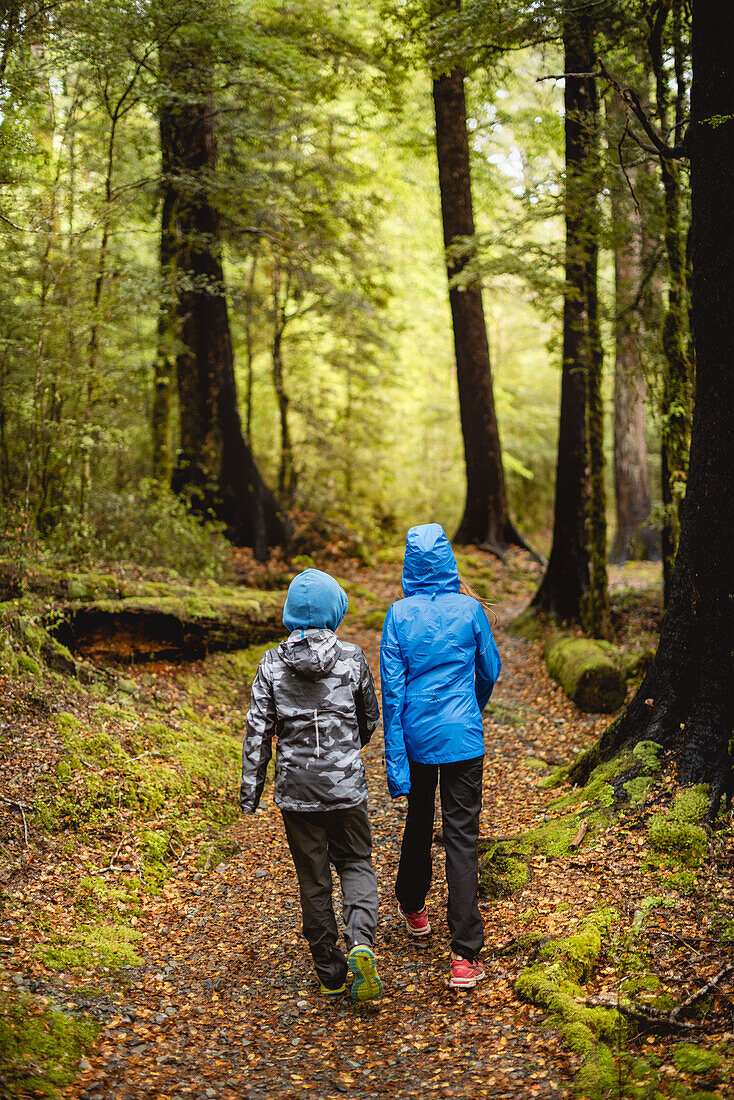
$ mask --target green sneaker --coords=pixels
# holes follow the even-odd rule
[[[351,991],[352,998],[359,1001],[364,1001],[378,998],[383,993],[383,985],[377,973],[376,967],[375,956],[371,948],[365,945],[355,945],[348,954],[348,965],[354,976]]]
[[[346,984],[342,983],[340,987],[332,989],[325,986],[323,982],[320,982],[320,993],[328,997],[336,996],[345,992],[346,990]]]

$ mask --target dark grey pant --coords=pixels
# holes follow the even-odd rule
[[[376,931],[378,900],[377,883],[371,860],[372,842],[366,803],[346,809],[317,812],[282,811],[288,841],[299,883],[304,935],[309,945],[318,977],[330,989],[342,986],[348,971],[346,957],[338,945],[338,930],[332,902],[332,877],[330,864],[334,865],[341,883],[347,949],[357,944],[373,945]]]
[[[403,912],[418,912],[423,908],[432,878],[431,852],[434,818],[435,794],[440,772],[440,792],[448,890],[447,915],[453,952],[474,962],[484,942],[483,926],[478,904],[478,862],[477,845],[482,797],[483,757],[441,765],[420,764],[410,761],[411,786],[395,892]]]

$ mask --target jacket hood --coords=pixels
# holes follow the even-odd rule
[[[329,629],[307,631],[299,629],[293,631],[288,639],[279,644],[278,653],[288,667],[309,680],[317,680],[323,678],[332,670],[340,655],[340,648],[337,636]]]
[[[436,523],[414,526],[407,532],[402,581],[404,595],[409,596],[419,592],[458,592],[460,585],[458,569],[450,543],[441,525]]]
[[[345,592],[333,577],[317,569],[309,568],[297,575],[290,583],[283,613],[283,622],[289,631],[310,629],[308,628],[336,630],[348,610],[348,599]]]

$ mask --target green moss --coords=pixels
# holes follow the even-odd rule
[[[674,908],[676,904],[675,899],[663,896],[648,895],[641,900],[636,914],[631,926],[633,932],[637,933],[641,930],[646,918],[651,911],[657,908]]]
[[[659,744],[653,741],[647,740],[643,740],[636,743],[632,750],[632,755],[640,764],[644,773],[650,775],[660,771],[661,767],[660,757],[663,751],[663,747]]]
[[[498,724],[504,726],[520,727],[527,724],[531,719],[530,708],[520,705],[496,702],[491,702],[485,710],[485,714]]]
[[[624,789],[628,796],[632,807],[636,807],[642,804],[645,800],[645,796],[650,789],[654,782],[653,778],[649,776],[639,776],[624,784]]]
[[[34,953],[48,969],[86,971],[93,967],[101,966],[111,970],[118,969],[125,965],[139,966],[143,961],[133,947],[141,938],[141,933],[122,925],[91,924],[79,926],[67,941],[41,945],[34,949]]]
[[[41,673],[41,667],[36,659],[24,653],[18,655],[17,661],[19,670],[34,677],[39,677]]]
[[[519,891],[527,882],[529,876],[526,859],[507,851],[504,845],[499,844],[481,855],[479,870],[479,887],[482,896],[493,899],[508,897]]]
[[[578,983],[590,975],[601,953],[602,937],[607,934],[616,914],[611,910],[600,910],[587,916],[578,930],[572,936],[546,944],[541,950],[539,962],[525,969],[515,983],[515,989],[519,996],[543,1008],[548,1016],[548,1023],[559,1031],[565,1045],[583,1060],[577,1083],[581,1095],[594,1098],[603,1096],[615,1082],[614,1059],[605,1041],[616,1041],[625,1029],[624,1021],[615,1010],[587,1006],[580,1002],[581,989]]]
[[[609,643],[558,633],[549,637],[544,648],[544,657],[550,674],[561,686],[565,694],[582,710],[597,713],[610,713],[618,709],[624,701],[626,693],[625,678],[616,659],[616,651]]]
[[[386,610],[377,610],[368,613],[362,617],[362,622],[365,629],[377,631],[382,631],[386,614]]]
[[[0,1046],[3,1082],[8,1091],[2,1095],[21,1097],[25,1095],[55,1097],[77,1077],[79,1059],[92,1050],[100,1029],[95,1022],[86,1018],[72,1019],[59,1012],[49,1011],[40,1000],[27,996],[10,996],[0,992]]]
[[[537,612],[532,608],[527,608],[512,621],[509,627],[510,633],[524,638],[530,641],[539,641],[543,633],[543,625]]]
[[[654,816],[649,823],[648,830],[651,846],[656,850],[679,857],[684,864],[694,865],[704,858],[708,850],[708,839],[704,830],[698,826],[690,825],[672,820],[669,815],[661,814]]]
[[[655,815],[649,822],[648,829],[651,847],[668,855],[674,856],[686,865],[695,865],[705,857],[708,851],[708,837],[705,829],[696,823],[705,818],[709,810],[710,801],[707,788],[702,785],[681,791],[668,812]]]
[[[709,792],[707,786],[699,785],[682,791],[676,796],[670,815],[679,821],[694,824],[704,820],[709,812],[710,800]]]
[[[673,1052],[673,1062],[681,1072],[704,1075],[715,1072],[722,1065],[722,1057],[714,1051],[708,1050],[690,1043],[684,1043],[677,1046]]]
[[[82,723],[76,716],[67,712],[61,712],[56,717],[56,724],[60,733],[70,730],[78,730],[82,728]]]
[[[667,879],[666,884],[670,889],[678,891],[683,894],[689,894],[693,893],[697,885],[697,878],[695,874],[687,869],[672,873]]]

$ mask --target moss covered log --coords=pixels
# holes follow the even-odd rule
[[[194,588],[187,585],[144,581],[97,573],[69,573],[37,567],[25,571],[0,560],[0,599],[7,615],[39,624],[38,629],[70,658],[64,671],[72,672],[73,652],[89,657],[92,661],[174,658],[224,650],[244,649],[282,636],[282,612],[285,593],[241,588],[228,588],[211,583]]]
[[[245,649],[252,645],[279,637],[283,634],[282,617],[283,595],[248,591],[241,594],[215,593],[190,597],[175,595],[99,601],[64,606],[55,611],[49,626],[56,638],[72,651],[81,653],[93,660],[140,660],[199,655],[220,650]]]
[[[544,656],[550,674],[560,685],[568,697],[583,711],[599,713],[613,713],[623,704],[626,694],[626,679],[624,670],[617,659],[615,648],[608,643],[557,633],[550,636],[544,647]]]

